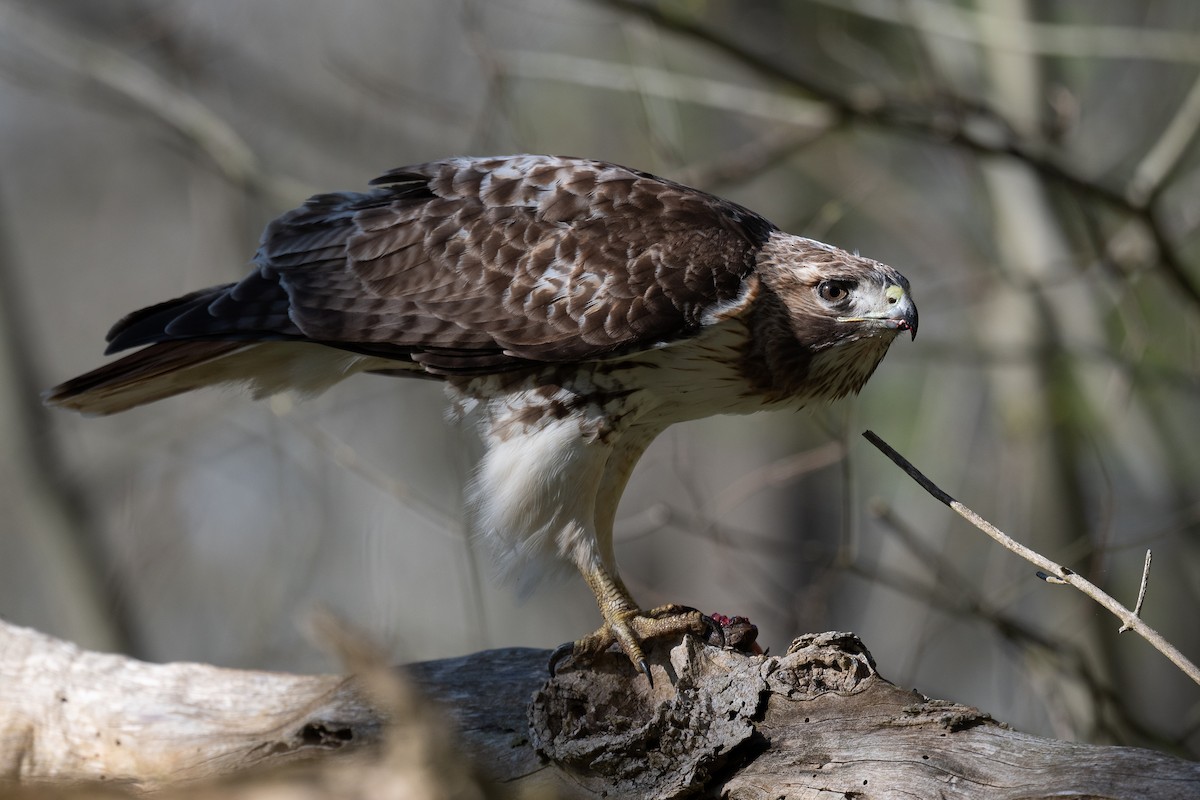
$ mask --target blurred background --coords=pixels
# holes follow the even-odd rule
[[[672,601],[750,618],[775,653],[801,632],[835,629],[858,632],[892,682],[982,708],[1023,731],[1062,738],[1144,745],[1200,757],[1200,689],[1113,617],[1070,588],[1052,586],[933,499],[859,436],[872,428],[954,496],[1018,539],[1134,605],[1146,548],[1155,553],[1143,617],[1195,661],[1200,654],[1200,6],[1192,0],[816,0],[784,2],[584,0],[0,0],[0,617],[78,642],[143,658],[298,671],[337,670],[337,663],[304,637],[304,615],[322,605],[366,628],[401,661],[447,657],[499,646],[551,647],[593,630],[600,618],[581,579],[545,584],[526,597],[494,577],[488,553],[464,530],[461,495],[478,449],[473,433],[442,423],[443,394],[435,383],[362,376],[306,403],[204,392],[99,420],[41,409],[38,391],[101,363],[104,331],[126,311],[243,275],[263,224],[318,190],[358,189],[388,168],[459,154],[542,152],[605,158],[696,185],[750,206],[781,226],[893,264],[911,278],[923,321],[917,342],[898,340],[862,396],[813,413],[716,418],[673,428],[645,456],[618,512],[618,554],[626,581],[644,607]]]

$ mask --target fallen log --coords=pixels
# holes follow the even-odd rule
[[[860,797],[1040,798],[1044,797],[1189,798],[1200,796],[1200,764],[1143,749],[1064,742],[1018,733],[975,708],[928,698],[885,681],[864,645],[850,633],[802,635],[781,656],[749,655],[688,640],[649,649],[653,686],[620,653],[604,654],[585,666],[567,663],[553,679],[546,674],[546,650],[504,649],[385,670],[385,682],[360,660],[355,677],[298,675],[225,669],[197,664],[148,664],[116,655],[88,652],[43,634],[0,622],[0,776],[10,787],[47,788],[102,783],[132,792],[199,797],[213,781],[225,781],[212,797],[251,796],[257,774],[267,771],[276,798],[291,784],[299,797],[348,796],[356,781],[400,781],[412,797],[521,796],[670,798],[697,795],[735,798]]]

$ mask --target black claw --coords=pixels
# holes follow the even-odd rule
[[[571,656],[574,650],[574,642],[568,642],[559,646],[552,652],[547,665],[551,677],[555,676],[558,664],[565,658]]]
[[[638,663],[638,665],[647,678],[650,688],[653,688],[653,680],[650,668],[646,660],[643,657]]]

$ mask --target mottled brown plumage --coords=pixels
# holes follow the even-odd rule
[[[640,639],[700,626],[696,612],[640,613],[619,580],[612,548],[612,515],[633,466],[653,437],[674,421],[833,399],[861,389],[899,331],[916,332],[917,318],[905,278],[889,267],[779,230],[757,214],[720,198],[638,171],[603,162],[542,156],[453,159],[394,170],[375,180],[373,192],[319,195],[268,225],[247,278],[136,311],[109,331],[109,352],[150,346],[49,391],[47,403],[103,415],[207,385],[244,382],[258,395],[291,389],[312,393],[359,371],[443,379],[459,414],[476,413],[487,449],[470,495],[476,528],[496,544],[504,562],[518,564],[544,556],[576,565],[597,595],[606,626],[574,646],[580,654],[618,641],[636,664],[641,661]]]

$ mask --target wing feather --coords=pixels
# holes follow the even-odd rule
[[[128,316],[110,332],[110,351],[152,342],[186,339],[302,339],[415,362],[434,373],[473,373],[525,367],[532,362],[566,362],[652,347],[696,333],[708,312],[737,298],[773,225],[738,205],[657,177],[604,162],[540,156],[453,159],[394,170],[373,181],[373,192],[321,194],[268,225],[255,258],[256,268],[244,281],[196,293]]]

